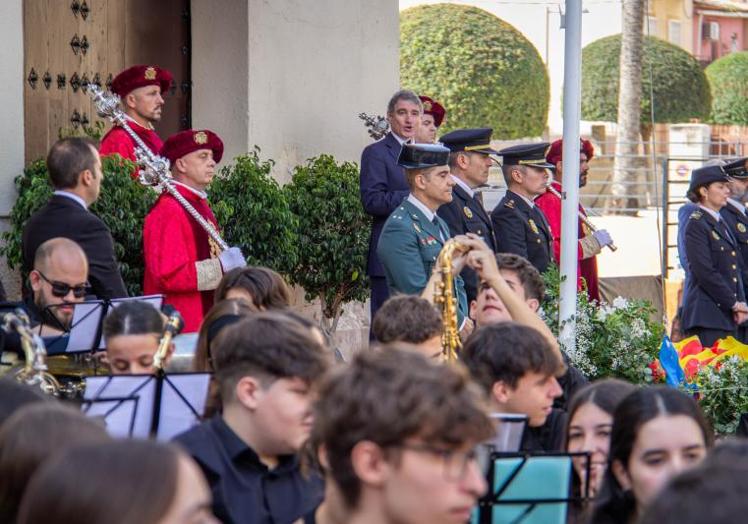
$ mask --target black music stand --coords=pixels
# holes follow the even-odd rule
[[[576,497],[572,492],[573,457],[585,457],[587,474],[589,479],[590,457],[589,453],[511,453],[493,452],[491,456],[487,476],[489,487],[488,494],[479,501],[479,505],[471,520],[471,524],[566,524],[569,503],[587,499],[588,492]]]
[[[123,409],[123,405],[131,399],[137,399],[133,420],[127,435],[122,434],[122,424],[118,423],[116,427],[108,428],[113,436],[122,437],[147,438],[151,437],[158,440],[167,441],[190,428],[201,421],[204,411],[209,388],[210,373],[186,373],[162,374],[155,375],[115,375],[87,377],[84,398],[89,404],[112,402],[106,406],[105,417],[110,416],[117,410]],[[84,408],[84,413],[99,416],[101,409]]]

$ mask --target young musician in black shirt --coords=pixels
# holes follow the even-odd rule
[[[306,475],[300,470],[297,453],[309,436],[312,423],[311,403],[317,381],[330,365],[328,355],[309,330],[294,320],[280,313],[262,313],[241,320],[225,329],[214,342],[213,364],[223,403],[223,413],[175,438],[190,453],[203,470],[213,493],[214,513],[225,523],[290,523],[316,508],[322,497],[322,483],[318,476]]]

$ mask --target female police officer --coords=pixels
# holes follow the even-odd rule
[[[682,312],[682,327],[688,336],[697,335],[704,347],[712,346],[717,340],[735,334],[736,326],[748,318],[748,308],[746,304],[741,275],[741,262],[737,254],[736,241],[718,212],[726,205],[730,192],[728,185],[729,177],[721,166],[706,166],[693,171],[687,197],[699,207],[691,214],[685,226],[684,246],[688,261],[686,270],[690,272]]]

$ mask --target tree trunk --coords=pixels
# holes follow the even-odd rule
[[[629,207],[637,207],[638,202],[632,195],[636,193],[637,161],[640,125],[641,103],[643,28],[644,0],[623,0],[623,12],[619,78],[618,121],[612,190],[614,207],[620,208]]]

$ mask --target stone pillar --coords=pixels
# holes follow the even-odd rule
[[[333,154],[337,159],[359,162],[361,151],[371,140],[357,115],[361,112],[384,114],[389,97],[399,87],[399,21],[398,0],[224,0],[192,0],[192,31],[193,127],[214,129],[223,138],[226,146],[225,162],[259,145],[262,158],[276,160],[273,176],[281,183],[287,182],[294,167],[321,153]],[[339,324],[337,341],[346,355],[368,343],[368,308],[360,304],[350,304]],[[297,293],[297,308],[310,315],[318,316],[318,306],[303,303],[303,293]]]
[[[24,70],[23,43],[23,0],[6,0],[0,4],[0,32],[3,44],[0,48],[0,99],[3,103],[3,124],[0,128],[0,231],[9,230],[9,215],[16,197],[16,193],[13,182],[15,177],[22,173],[24,165],[24,109],[23,86],[24,79],[27,74]],[[19,280],[16,272],[9,272],[4,257],[0,262],[0,277],[10,298],[16,298],[20,296]]]

